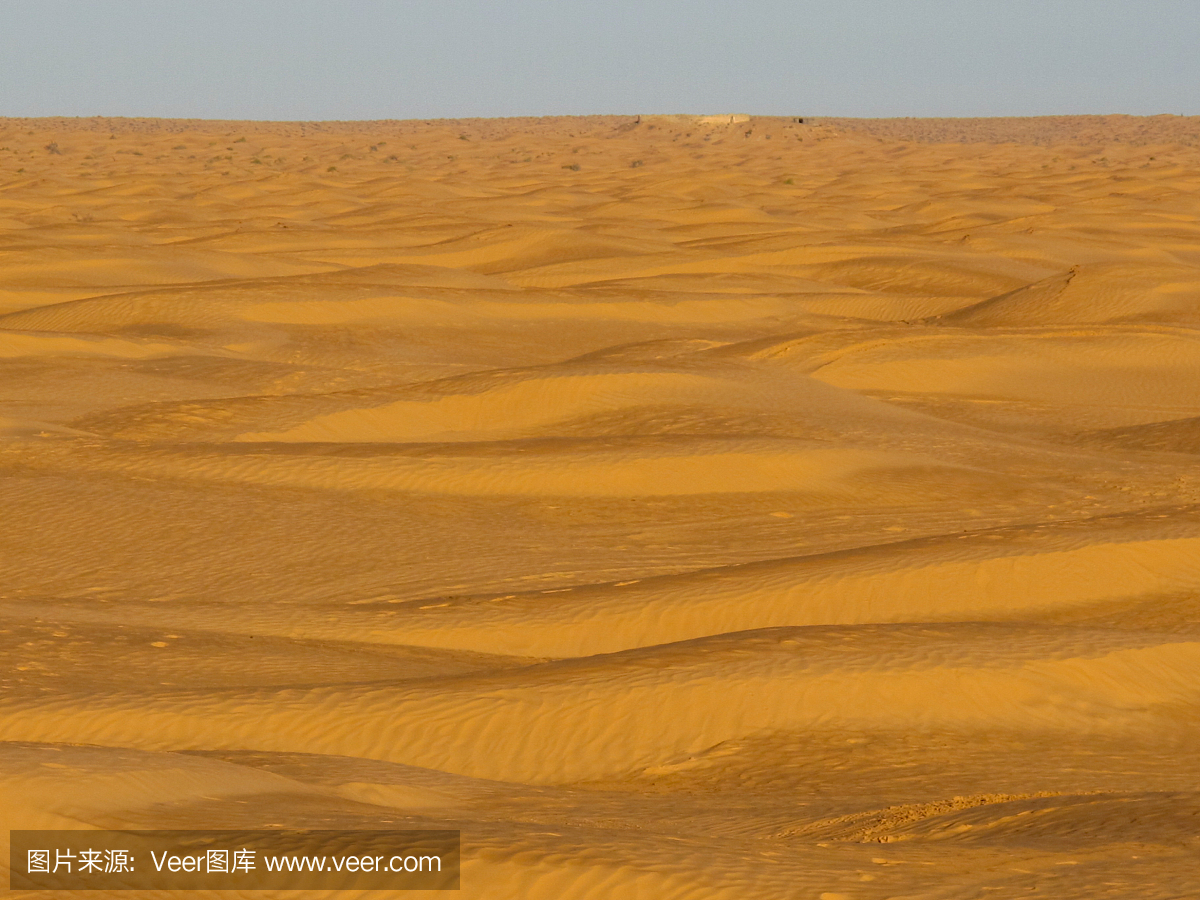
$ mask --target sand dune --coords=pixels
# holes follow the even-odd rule
[[[781,629],[728,635],[643,651],[533,667],[397,689],[378,682],[352,687],[204,694],[184,690],[148,699],[105,696],[101,712],[95,698],[11,709],[2,738],[56,743],[72,736],[88,743],[156,749],[222,748],[323,753],[409,763],[454,773],[500,780],[552,784],[627,774],[763,731],[833,728],[1039,727],[1072,731],[1144,728],[1196,715],[1200,693],[1191,676],[1200,660],[1200,640],[1180,640],[1143,646],[1137,635],[1041,634],[1030,628],[900,626],[888,629]]]
[[[569,589],[570,598],[529,595],[490,597],[391,612],[385,633],[403,634],[408,641],[465,649],[486,646],[530,655],[575,656],[662,643],[708,634],[769,626],[1023,618],[1032,612],[1102,605],[1115,599],[1166,596],[1195,590],[1200,581],[1196,536],[1146,540],[1118,532],[1081,545],[1077,530],[1042,530],[1036,552],[1028,544],[1028,533],[997,533],[906,543],[790,560],[774,560],[622,584]]]
[[[1177,419],[1143,425],[1100,431],[1085,435],[1080,439],[1108,446],[1173,452],[1200,453],[1200,417]]]
[[[1200,654],[1200,258],[1194,193],[1200,182],[1197,120],[1180,117],[859,121],[714,115],[353,123],[271,123],[90,119],[0,120],[0,463],[6,519],[0,546],[0,820],[5,828],[461,828],[464,895],[490,898],[751,898],[1184,897],[1198,894]]]
[[[1200,281],[1192,267],[1115,264],[1082,266],[942,317],[946,322],[971,326],[992,326],[1077,325],[1114,322],[1162,322],[1194,326],[1200,316]]]

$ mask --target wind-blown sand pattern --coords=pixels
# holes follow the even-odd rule
[[[463,896],[492,900],[1200,897],[1200,122],[1179,117],[876,121],[647,116],[377,123],[266,123],[91,119],[0,120],[0,449],[5,520],[0,540],[0,817],[8,828],[461,828]]]

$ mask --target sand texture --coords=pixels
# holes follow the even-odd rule
[[[957,900],[961,898],[1182,898],[1200,893],[1200,122],[1182,117],[868,121],[649,116],[371,123],[269,123],[86,119],[0,121],[0,828],[461,828],[464,897],[486,900]]]

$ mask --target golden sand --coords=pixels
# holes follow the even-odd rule
[[[462,896],[492,900],[1200,897],[1200,121],[1178,117],[878,121],[649,116],[371,123],[271,123],[90,119],[0,120],[0,574],[0,828],[460,828],[463,836]]]

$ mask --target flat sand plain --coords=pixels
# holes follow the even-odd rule
[[[269,123],[91,119],[0,120],[0,814],[4,828],[462,828],[463,896],[500,900],[1200,897],[1200,122],[1180,117],[892,121],[646,116],[374,123]]]

